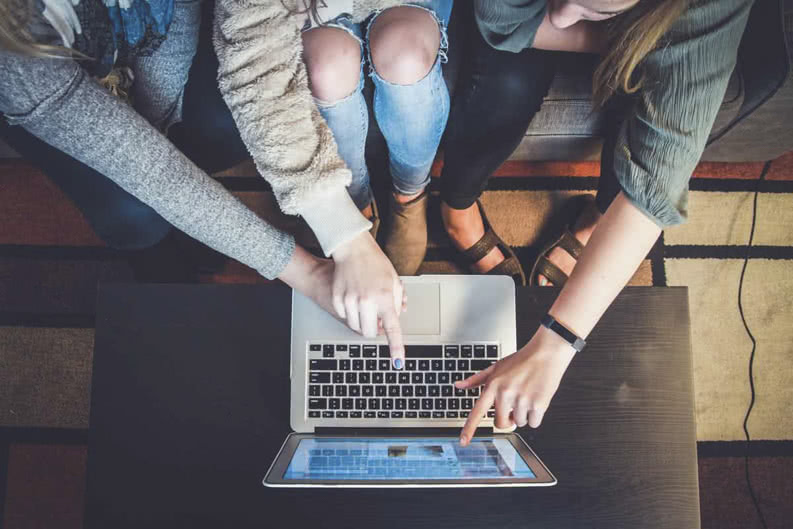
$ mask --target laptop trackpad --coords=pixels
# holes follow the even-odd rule
[[[440,283],[413,283],[407,282],[404,287],[407,294],[407,311],[403,312],[400,318],[403,335],[440,335]]]

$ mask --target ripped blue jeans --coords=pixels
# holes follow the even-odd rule
[[[453,0],[428,0],[404,4],[429,11],[438,23],[441,36],[438,54],[432,68],[425,77],[410,85],[393,84],[380,77],[372,65],[368,69],[374,85],[373,112],[388,146],[390,171],[394,190],[399,194],[412,195],[423,190],[429,182],[431,167],[449,115],[449,93],[442,75],[441,66],[446,60],[447,39],[446,28],[451,12]],[[369,52],[369,32],[379,13],[375,13],[366,23],[354,23],[348,15],[342,15],[323,25],[345,30],[361,44],[361,71],[359,83],[353,93],[340,100],[331,103],[315,100],[321,113],[334,135],[340,155],[352,172],[352,181],[347,190],[360,210],[371,203],[370,177],[365,158],[365,146],[369,123],[369,114],[363,94],[365,56],[369,56],[368,63],[372,64]]]

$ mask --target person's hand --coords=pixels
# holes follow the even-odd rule
[[[544,415],[575,352],[571,346],[550,330],[541,327],[523,348],[486,369],[464,380],[456,382],[455,386],[460,389],[466,389],[483,386],[482,392],[467,420],[460,435],[460,442],[464,447],[469,443],[478,425],[491,407],[495,404],[495,427],[505,429],[515,424],[519,427],[529,424],[533,428],[539,427]]]
[[[353,239],[336,249],[332,255],[335,265],[332,289],[332,301],[335,312],[339,317],[346,320],[349,327],[367,337],[375,337],[381,328],[389,343],[392,360],[395,368],[402,369],[404,365],[404,349],[399,317],[405,303],[403,286],[391,263],[368,232],[363,232]]]

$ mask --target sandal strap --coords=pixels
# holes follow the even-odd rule
[[[487,272],[487,274],[494,275],[505,275],[522,277],[522,269],[519,262],[514,257],[510,256]]]
[[[554,286],[561,287],[564,285],[568,278],[568,277],[563,271],[547,258],[545,256],[541,256],[538,261],[532,276],[532,281],[539,275],[545,276]]]
[[[564,232],[559,240],[558,239],[557,245],[563,249],[575,259],[578,260],[583,250],[584,246],[570,231],[568,227]]]
[[[500,239],[488,225],[488,228],[484,235],[473,245],[467,249],[460,252],[469,264],[474,264],[483,258],[494,248],[499,244]]]

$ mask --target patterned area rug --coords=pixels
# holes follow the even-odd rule
[[[750,255],[743,291],[743,313],[758,342],[754,376],[758,398],[749,425],[753,438],[762,440],[753,447],[752,477],[770,528],[787,526],[791,515],[793,452],[793,258],[793,152],[770,163],[700,164],[691,183],[690,223],[667,231],[634,276],[631,285],[688,286],[691,309],[703,527],[746,529],[760,527],[743,481],[743,418],[749,401],[748,358],[751,346],[738,313],[738,282],[746,253]],[[96,283],[133,280],[128,255],[106,248],[67,199],[43,175],[26,163],[16,160],[0,161],[0,461],[0,526],[8,528],[31,527],[80,527],[89,411]],[[566,222],[559,207],[568,197],[597,189],[598,163],[535,163],[509,162],[499,170],[482,199],[493,226],[517,252],[527,270],[554,226]],[[300,240],[311,247],[313,238],[298,221],[280,214],[267,187],[248,163],[216,176],[232,192],[261,215],[296,233]],[[420,273],[460,273],[438,218],[436,192],[430,211],[430,248]],[[264,281],[239,263],[228,262],[220,273],[201,276],[198,281],[246,283]],[[755,190],[759,190],[754,246],[747,250]]]

